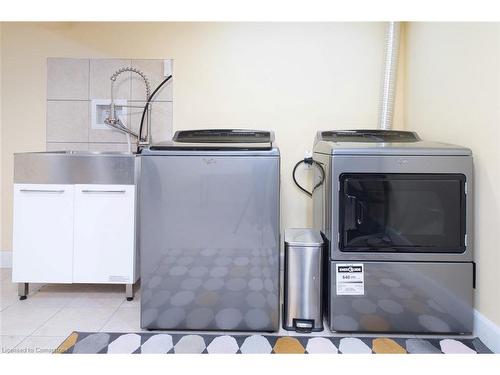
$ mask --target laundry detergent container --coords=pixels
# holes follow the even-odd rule
[[[286,229],[284,238],[285,242],[284,291],[283,318],[283,329],[300,332],[323,331],[322,310],[322,282],[323,240],[319,231],[311,229]]]

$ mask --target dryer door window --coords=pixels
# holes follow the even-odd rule
[[[339,215],[340,221],[340,250],[346,252],[371,252],[460,253],[465,251],[465,176],[461,174],[341,174],[340,179]]]

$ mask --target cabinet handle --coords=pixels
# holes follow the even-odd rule
[[[59,193],[64,193],[65,191],[64,189],[58,190],[40,189],[20,189],[21,192],[26,192],[43,193],[56,193],[61,194]]]
[[[82,190],[82,193],[124,193],[127,191],[125,190],[89,190],[85,189],[87,190]]]

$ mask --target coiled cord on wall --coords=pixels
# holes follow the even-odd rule
[[[298,188],[310,197],[312,197],[312,193],[320,186],[323,184],[325,177],[325,173],[322,165],[311,157],[307,158],[305,158],[296,163],[293,169],[292,176],[294,182]],[[304,164],[302,163],[310,165],[315,165],[320,171],[321,175],[321,179],[313,188],[311,192],[310,192],[301,186],[298,182],[295,175],[297,169],[299,165]]]

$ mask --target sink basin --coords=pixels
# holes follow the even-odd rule
[[[138,166],[138,159],[135,154],[119,152],[57,151],[48,151],[44,152],[14,153],[14,183],[49,184],[135,184]]]

